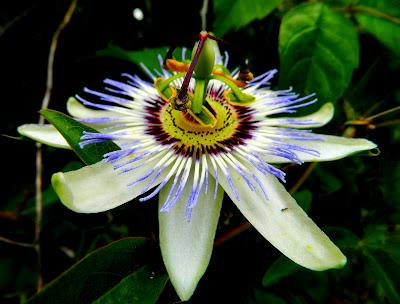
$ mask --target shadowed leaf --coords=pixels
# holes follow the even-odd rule
[[[267,1],[249,0],[214,0],[214,10],[216,17],[213,28],[216,35],[222,36],[231,30],[237,30],[245,26],[256,19],[262,19],[273,11],[283,0],[271,0]]]
[[[39,112],[61,133],[71,147],[84,163],[88,165],[96,163],[103,159],[103,155],[109,152],[120,149],[117,145],[111,141],[91,144],[81,148],[79,144],[84,131],[98,133],[98,131],[81,123],[62,113],[52,110],[43,110]]]
[[[126,238],[115,242],[91,253],[73,266],[49,284],[38,294],[28,301],[29,304],[44,303],[51,303],[66,304],[77,303],[81,304],[90,303],[111,303],[109,299],[113,299],[112,303],[155,303],[164,287],[167,279],[166,275],[156,273],[150,266],[146,264],[148,257],[149,245],[146,239],[142,238]]]

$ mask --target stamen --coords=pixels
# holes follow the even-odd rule
[[[215,188],[214,191],[214,200],[215,200],[217,196],[219,180],[217,179],[219,178],[218,175],[218,168],[216,163],[214,159],[210,155],[210,159],[214,169]]]
[[[193,159],[192,157],[189,157],[186,163],[186,164],[182,177],[178,186],[177,190],[172,199],[168,204],[166,202],[164,205],[160,210],[162,212],[168,211],[177,201],[179,198],[185,186],[191,170]],[[165,205],[165,209],[164,207]]]
[[[240,201],[240,198],[234,185],[231,177],[230,172],[227,166],[222,158],[218,156],[212,156],[216,161],[219,166],[225,175],[229,185],[232,191],[234,196],[237,201]]]
[[[175,188],[177,182],[185,165],[188,160],[185,156],[182,156],[182,162],[181,162],[174,179],[171,187],[168,194],[166,199],[163,204],[162,209],[161,207],[160,211],[169,211],[172,206],[172,204],[170,204],[170,198]]]
[[[227,51],[225,51],[224,54],[225,55],[224,66],[227,67],[228,65],[229,59],[229,55]]]
[[[208,191],[208,187],[209,181],[208,176],[209,172],[206,154],[203,154],[202,157],[202,165],[205,169],[205,193],[206,195]]]
[[[187,51],[186,47],[183,47],[182,49],[181,60],[184,61],[186,60],[186,51]]]
[[[141,202],[146,201],[152,198],[161,191],[161,190],[169,180],[176,171],[177,168],[180,164],[182,160],[182,157],[178,157],[175,161],[174,165],[173,166],[170,170],[168,174],[164,179],[163,182],[158,185],[158,186],[152,193],[145,197],[140,198],[139,201]],[[153,181],[149,184],[152,185],[154,181]]]
[[[146,66],[147,65],[144,65],[141,61],[140,65],[150,78],[154,81],[156,78]]]

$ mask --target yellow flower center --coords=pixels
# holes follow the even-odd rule
[[[199,147],[203,146],[208,147],[216,147],[220,143],[231,138],[234,135],[239,124],[238,116],[234,108],[224,101],[223,102],[208,99],[208,103],[209,109],[216,119],[214,126],[204,125],[195,120],[188,112],[175,110],[170,104],[165,104],[160,114],[160,119],[162,123],[164,131],[171,137],[176,139],[185,146],[192,146]]]

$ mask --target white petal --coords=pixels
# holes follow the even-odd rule
[[[95,213],[105,211],[116,207],[135,198],[142,193],[151,180],[151,177],[132,186],[128,186],[129,183],[135,181],[153,168],[155,164],[151,162],[147,162],[142,166],[136,169],[126,173],[120,174],[108,163],[103,161],[92,165],[84,167],[78,170],[64,173],[60,172],[52,175],[52,184],[62,203],[70,209],[77,212],[86,213]],[[151,186],[152,188],[161,182],[168,172],[168,167],[155,181]]]
[[[59,148],[72,149],[62,135],[58,132],[54,126],[49,124],[44,125],[34,124],[26,124],[22,125],[17,129],[20,134],[41,143]]]
[[[90,109],[86,107],[79,102],[74,98],[70,97],[67,102],[67,109],[68,113],[76,118],[80,119],[91,118],[115,117],[121,117],[118,114],[110,111],[100,110],[96,110]]]
[[[326,124],[333,118],[334,112],[334,107],[332,103],[325,103],[318,111],[306,116],[300,117],[287,117],[271,118],[265,119],[264,124],[266,125],[284,127],[295,128],[300,129],[309,128],[320,127]]]
[[[314,270],[323,270],[331,268],[338,268],[344,266],[346,262],[346,258],[341,252],[307,215],[285,189],[275,176],[268,174],[265,176],[258,172],[254,172],[262,184],[267,194],[268,200],[258,186],[253,192],[248,186],[241,176],[233,170],[231,170],[231,176],[236,189],[239,194],[240,200],[236,199],[234,194],[226,178],[220,178],[221,185],[242,213],[257,230],[274,246],[289,258],[295,262],[307,268]]]
[[[297,145],[309,149],[317,151],[320,155],[315,155],[303,152],[292,150],[295,152],[299,159],[305,162],[314,162],[335,160],[343,158],[359,152],[373,149],[378,146],[374,143],[365,139],[352,138],[348,138],[337,136],[314,134],[323,140],[282,140],[282,143],[287,143]],[[281,157],[270,155],[265,155],[263,158],[266,163],[282,163],[291,162],[287,159]]]
[[[214,239],[223,198],[223,191],[220,186],[215,201],[214,194],[215,180],[210,175],[207,194],[202,188],[201,194],[197,203],[193,210],[190,222],[185,219],[186,204],[189,198],[192,187],[192,183],[188,182],[180,198],[170,211],[166,212],[160,212],[159,218],[160,234],[160,243],[163,259],[172,283],[176,290],[180,298],[184,301],[190,298],[207,267],[212,253]],[[159,197],[160,203],[160,209],[164,202],[171,186],[171,181],[162,190]]]

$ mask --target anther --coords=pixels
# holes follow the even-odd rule
[[[246,68],[247,69],[241,69],[238,76],[239,80],[246,82],[253,80],[254,76],[252,75],[254,74],[250,72],[250,70]]]

